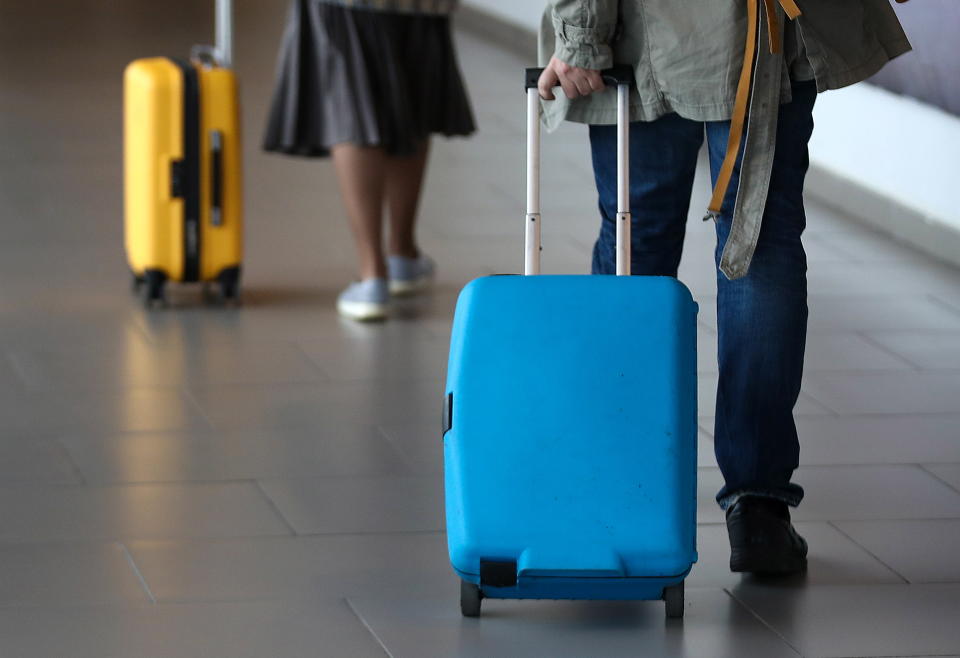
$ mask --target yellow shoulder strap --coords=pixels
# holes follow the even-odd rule
[[[709,207],[710,214],[720,214],[722,203],[728,189],[741,142],[746,121],[753,76],[754,62],[758,47],[758,28],[759,0],[747,0],[748,24],[743,62],[737,88],[725,157],[721,166]],[[763,0],[765,9],[769,39],[770,53],[780,53],[782,48],[780,30],[774,0]],[[786,15],[792,20],[801,14],[794,0],[778,0]]]

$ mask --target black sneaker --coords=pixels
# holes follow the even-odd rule
[[[754,573],[764,575],[787,575],[806,571],[807,542],[796,532],[791,522],[787,504],[771,498],[750,496],[741,498],[726,511],[726,521],[731,548],[730,568],[732,572]]]

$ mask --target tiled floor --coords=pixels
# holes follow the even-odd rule
[[[700,562],[690,576],[686,620],[665,625],[660,604],[487,602],[482,620],[461,620],[443,535],[439,404],[452,308],[458,289],[474,276],[518,269],[523,194],[521,60],[466,33],[457,36],[482,131],[472,141],[437,141],[422,216],[422,244],[440,263],[439,286],[430,297],[401,306],[402,317],[383,326],[356,326],[337,320],[331,301],[352,274],[347,230],[329,164],[268,157],[257,151],[284,12],[279,2],[239,0],[238,60],[246,109],[248,230],[246,303],[242,309],[202,309],[196,290],[178,291],[173,308],[146,313],[130,295],[121,247],[120,81],[123,63],[139,55],[184,52],[209,32],[211,3],[194,0],[63,3],[54,22],[44,3],[13,0],[0,6],[0,495],[0,657],[77,657],[510,656],[960,656],[960,274],[809,202],[811,317],[806,378],[797,411],[803,447],[797,480],[809,491],[795,518],[812,545],[807,577],[771,583],[729,574],[722,516],[711,500],[720,479],[711,451],[713,395],[716,383],[712,229],[695,218],[708,196],[703,178],[697,186],[682,274],[701,302]],[[567,128],[545,142],[544,268],[554,272],[584,272],[597,222],[583,129]]]

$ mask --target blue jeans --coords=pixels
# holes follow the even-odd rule
[[[757,247],[748,275],[732,282],[717,270],[718,297],[717,302],[719,379],[714,438],[716,457],[726,483],[716,497],[724,510],[745,494],[776,498],[796,507],[805,492],[790,480],[799,460],[799,443],[792,411],[800,393],[808,313],[805,251],[800,240],[806,221],[802,193],[808,162],[807,144],[813,130],[812,111],[817,91],[813,82],[793,83],[793,101],[780,107],[775,156],[767,202]],[[715,181],[726,150],[730,122],[697,122],[672,114],[651,122],[631,123],[630,143],[632,232],[632,274],[677,277],[698,154],[706,133],[712,176]],[[602,223],[593,256],[593,274],[615,274],[616,160],[616,126],[591,125],[590,136]],[[715,257],[717,266],[730,228],[739,172],[738,162],[716,226],[717,242]]]

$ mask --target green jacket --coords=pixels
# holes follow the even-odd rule
[[[743,59],[747,27],[746,1],[738,0],[551,0],[544,14],[540,36],[540,61],[545,64],[553,54],[568,64],[593,69],[607,68],[615,63],[633,65],[637,84],[631,95],[631,120],[650,121],[672,112],[696,121],[730,120]],[[767,47],[767,25],[760,19],[760,47],[753,83],[751,112],[741,168],[740,185],[732,228],[721,268],[730,279],[747,274],[765,204],[775,140],[778,104],[790,100],[790,80],[815,80],[819,91],[839,88],[863,80],[879,70],[886,62],[911,48],[888,0],[795,0],[803,14],[791,22],[777,6],[784,54],[772,55]],[[570,102],[560,93],[557,101],[543,102],[546,126],[555,128],[562,120],[605,125],[616,121],[615,93],[608,91]]]

